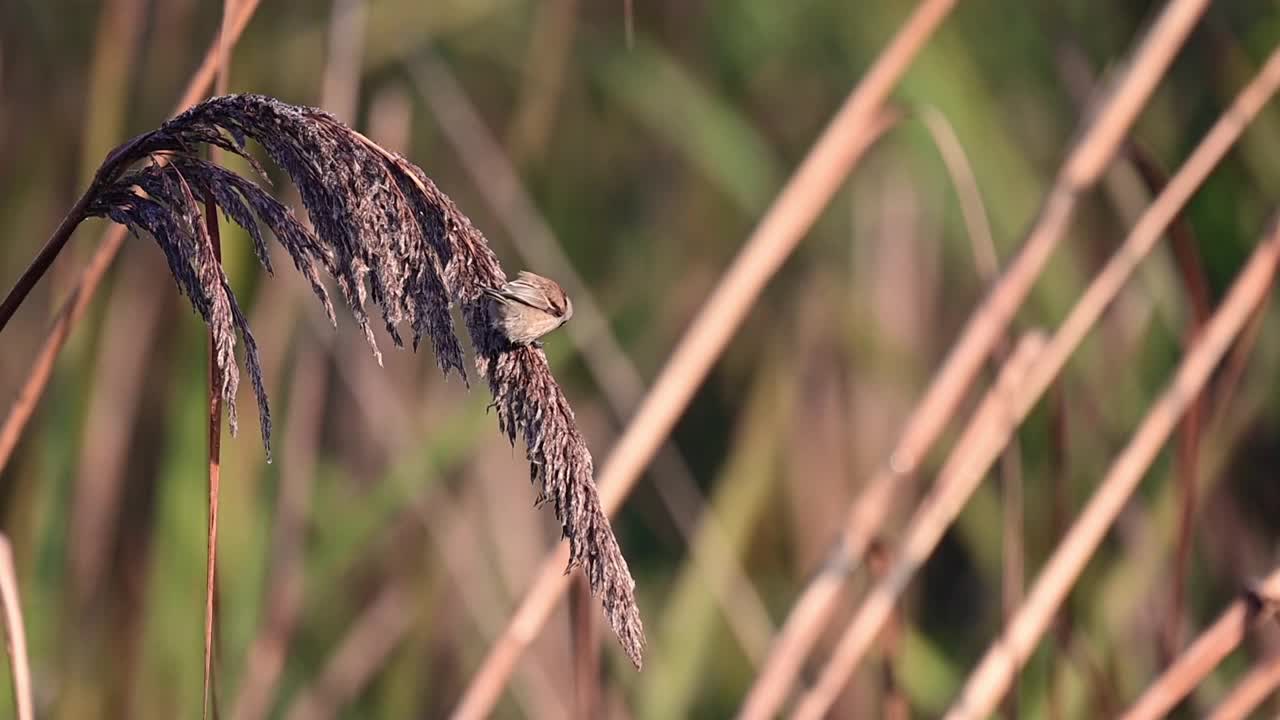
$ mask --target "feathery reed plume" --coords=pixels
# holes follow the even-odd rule
[[[206,101],[125,145],[107,161],[117,168],[92,197],[87,211],[151,235],[164,253],[176,283],[211,329],[231,430],[236,433],[235,394],[240,380],[234,352],[237,333],[245,344],[245,362],[259,407],[263,441],[269,456],[271,423],[256,342],[210,244],[200,205],[209,200],[251,235],[255,253],[269,273],[273,270],[259,224],[268,227],[310,285],[334,323],[334,308],[320,279],[319,268],[332,275],[379,362],[381,358],[365,307],[370,297],[379,308],[389,336],[401,347],[400,325],[412,327],[414,349],[426,335],[444,374],[454,371],[466,382],[462,353],[449,309],[458,302],[476,352],[476,369],[488,382],[500,429],[510,442],[523,438],[538,503],[550,502],[570,545],[570,568],[581,565],[627,655],[638,668],[645,643],[631,576],[598,497],[590,452],[577,428],[571,408],[539,348],[511,345],[492,326],[481,289],[504,285],[505,274],[483,235],[417,165],[379,146],[319,109],[293,106],[261,95],[228,95]],[[314,233],[256,183],[195,155],[200,145],[218,147],[245,158],[263,179],[266,174],[246,150],[246,139],[255,140],[296,185],[314,227]]]

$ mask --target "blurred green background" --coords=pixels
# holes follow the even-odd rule
[[[699,306],[794,167],[913,5],[905,1],[635,0],[630,34],[624,2],[340,0],[334,2],[263,2],[234,51],[227,87],[321,107],[423,167],[488,237],[507,268],[553,273],[541,225],[587,285],[574,303],[593,303],[609,320],[614,342],[560,330],[546,345],[598,464]],[[958,332],[990,283],[937,143],[947,127],[969,159],[1001,266],[1012,256],[1076,130],[1094,78],[1115,70],[1159,2],[961,2],[894,94],[907,116],[867,157],[765,292],[614,524],[635,576],[650,643],[645,672],[635,674],[604,629],[602,695],[609,717],[727,717],[739,706],[774,632]],[[225,264],[263,350],[276,425],[275,463],[266,464],[246,389],[240,437],[223,443],[217,691],[221,717],[441,718],[452,706],[559,534],[548,509],[534,509],[522,448],[510,449],[485,411],[487,392],[443,381],[427,353],[389,352],[379,369],[348,317],[333,331],[286,260],[274,279],[258,268],[245,235],[223,223]],[[0,473],[0,525],[15,547],[41,718],[195,718],[201,693],[205,555],[205,333],[149,239],[130,238],[66,350],[14,457]],[[218,30],[222,3],[190,0],[2,0],[0,27],[0,283],[7,291],[115,144],[162,123]],[[1030,580],[1178,363],[1192,313],[1185,280],[1167,246],[1160,246],[1019,434],[1022,530],[1013,537]],[[1166,451],[1077,586],[1060,625],[1019,678],[1019,717],[1100,717],[1127,705],[1160,669],[1179,525],[1178,459]],[[1237,392],[1207,420],[1195,464],[1200,475],[1182,640],[1210,622],[1246,581],[1275,567],[1280,526],[1280,314],[1271,303]],[[920,718],[939,715],[1001,626],[1007,504],[997,476],[981,488],[905,598],[898,641],[865,665],[839,701],[838,717],[878,717],[894,706]],[[1133,138],[1167,170],[1175,169],[1280,38],[1280,13],[1272,2],[1215,2],[1139,119]],[[1280,193],[1280,114],[1269,106],[1188,209],[1196,265],[1215,303],[1260,235]],[[1053,329],[1150,199],[1132,166],[1120,159],[1086,203],[1015,325]],[[0,350],[0,402],[16,397],[49,322],[107,225],[89,221],[4,332]],[[503,717],[563,718],[573,705],[568,613],[563,604],[519,667],[497,712]],[[1280,634],[1258,634],[1178,711],[1196,717],[1259,657],[1280,650]],[[947,441],[920,476],[903,488],[883,540],[888,544],[932,479]],[[533,204],[506,213],[508,164]],[[0,682],[0,717],[10,708],[8,681]],[[276,194],[293,203],[297,194],[281,179]],[[812,658],[818,668],[834,633]]]

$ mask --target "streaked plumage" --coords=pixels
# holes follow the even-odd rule
[[[490,299],[489,308],[494,327],[513,344],[522,345],[533,343],[539,338],[564,324],[572,317],[573,309],[571,302],[562,288],[552,280],[523,270],[515,280],[508,282],[501,288],[486,288],[482,291]]]

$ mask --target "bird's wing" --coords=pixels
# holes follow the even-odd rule
[[[501,292],[507,298],[539,310],[550,312],[554,310],[548,302],[545,292],[524,277],[524,272],[517,279],[506,284]]]
[[[488,287],[481,287],[480,290],[482,294],[500,302],[505,302],[509,300],[504,294],[502,289]]]

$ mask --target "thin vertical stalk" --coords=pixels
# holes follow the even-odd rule
[[[585,577],[579,573],[574,576],[570,605],[570,613],[572,621],[574,679],[575,695],[575,717],[581,720],[589,720],[599,717],[599,644],[595,626],[590,587]]]
[[[212,699],[213,713],[217,716],[216,693],[213,688],[213,665],[217,585],[216,560],[220,482],[220,466],[222,399],[219,389],[222,385],[221,370],[218,364],[215,335],[210,327],[208,347],[209,370],[208,375],[208,496],[207,552],[203,671],[202,716],[207,719]],[[225,93],[228,86],[228,27],[236,0],[224,0],[220,27],[216,40],[218,51],[217,73],[214,81],[215,94]],[[222,258],[217,206],[213,197],[205,197],[204,219],[215,262],[221,264]],[[210,159],[215,162],[219,149],[210,147]]]
[[[209,339],[208,428],[208,503],[206,589],[204,624],[203,684],[202,715],[207,720],[210,707],[216,586],[216,559],[220,481],[221,422],[222,417],[221,370],[218,366],[215,341],[211,332]],[[216,260],[221,263],[221,250],[217,208],[212,198],[205,198],[205,222]]]
[[[1208,392],[1201,392],[1185,416],[1178,435],[1177,464],[1178,491],[1180,495],[1179,527],[1174,568],[1170,578],[1170,605],[1163,629],[1162,650],[1166,664],[1180,651],[1185,590],[1187,583],[1194,540],[1194,520],[1196,512],[1201,439],[1203,420],[1208,410]],[[1178,214],[1168,231],[1176,266],[1185,290],[1190,313],[1183,341],[1185,349],[1192,346],[1212,312],[1210,292],[1199,255],[1199,249],[1189,223],[1183,214]],[[1167,183],[1167,176],[1149,152],[1136,143],[1130,143],[1127,154],[1151,193],[1158,194]]]
[[[11,544],[6,535],[0,534],[0,599],[6,636],[6,647],[11,671],[17,720],[35,720],[31,678],[21,604]]]

